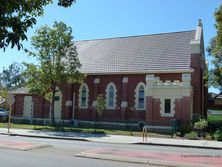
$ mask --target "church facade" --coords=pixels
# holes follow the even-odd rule
[[[96,98],[99,94],[103,94],[106,101],[106,108],[97,123],[103,126],[137,126],[141,122],[155,128],[170,128],[172,120],[178,120],[184,124],[192,120],[194,114],[205,116],[206,111],[207,87],[205,86],[204,73],[206,69],[205,61],[202,23],[200,21],[196,30],[168,33],[102,39],[81,41],[75,42],[78,52],[80,61],[82,65],[81,71],[87,75],[83,84],[65,84],[61,86],[61,91],[56,93],[55,112],[56,122],[75,123],[81,125],[92,125],[96,119]],[[50,120],[50,108],[48,103],[42,97],[30,95],[23,87],[14,92],[16,98],[16,102],[13,107],[12,118],[15,120],[27,120],[32,123],[34,120],[46,122]]]

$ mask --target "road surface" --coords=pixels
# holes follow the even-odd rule
[[[116,167],[114,166],[123,167],[135,167],[133,166],[144,167],[152,166],[154,165],[142,164],[138,164],[125,162],[121,162],[106,160],[96,159],[77,157],[75,155],[80,153],[89,151],[97,149],[104,149],[123,150],[126,152],[144,152],[171,154],[183,154],[188,156],[191,155],[201,156],[216,157],[222,157],[222,150],[201,149],[195,148],[170,147],[166,146],[137,145],[131,144],[118,144],[100,143],[77,141],[48,139],[35,138],[14,136],[8,136],[0,135],[0,141],[15,141],[19,143],[26,142],[35,143],[39,144],[44,143],[51,145],[51,147],[42,148],[24,151],[19,150],[9,149],[0,148],[0,166],[5,167],[54,167],[76,167],[80,166],[87,167]]]

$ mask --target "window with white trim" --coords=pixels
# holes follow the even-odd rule
[[[82,108],[87,108],[88,106],[88,102],[89,90],[87,85],[85,84],[84,84],[80,86],[79,93],[79,107]]]
[[[181,97],[173,96],[162,96],[160,97],[156,97],[154,98],[159,98],[160,100],[160,113],[162,117],[173,117],[175,113],[175,100]]]
[[[141,82],[137,85],[135,92],[135,108],[138,110],[144,110],[145,108],[145,84]]]
[[[116,86],[112,83],[111,83],[107,85],[106,92],[106,108],[109,109],[115,109],[116,107],[116,99],[117,93],[116,95],[117,91]]]

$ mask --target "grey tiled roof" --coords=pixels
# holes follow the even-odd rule
[[[190,70],[190,58],[191,50],[190,41],[195,38],[195,30],[188,31],[168,33],[147,35],[125,37],[121,37],[105,39],[88,40],[84,41],[79,41],[75,42],[79,54],[79,58],[82,65],[82,72],[89,74],[117,73],[138,73],[158,71],[158,72],[165,71],[183,71]]]

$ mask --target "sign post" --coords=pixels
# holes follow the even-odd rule
[[[8,120],[8,133],[10,133],[10,126],[11,122],[10,124],[11,119],[11,115],[12,105],[13,105],[15,101],[15,97],[10,93],[9,92],[7,99],[7,103],[9,104],[10,108]]]

